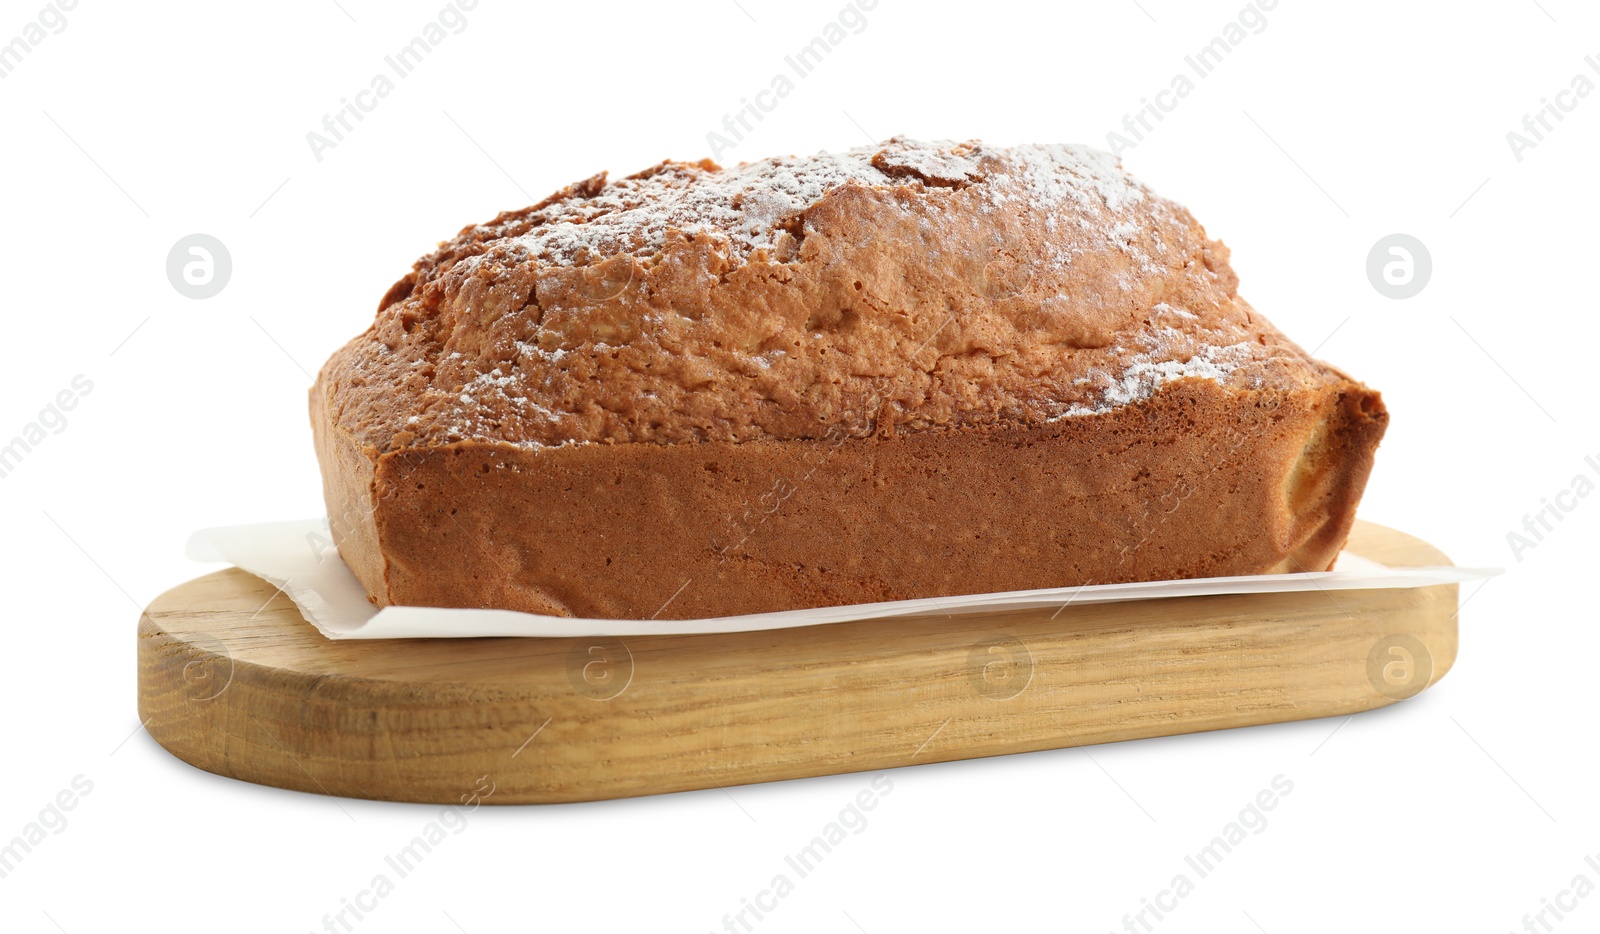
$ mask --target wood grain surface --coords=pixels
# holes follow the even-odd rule
[[[604,799],[891,767],[1355,713],[1410,697],[1445,674],[1456,657],[1458,587],[1197,597],[960,617],[917,617],[744,634],[631,638],[329,641],[316,632],[273,584],[233,568],[189,581],[154,600],[138,627],[139,713],[155,740],[185,762],[221,775],[306,792],[401,801],[457,803],[492,782],[488,803],[544,803]],[[1419,539],[1370,523],[1358,523],[1348,548],[1394,567],[1449,564],[1444,555]]]

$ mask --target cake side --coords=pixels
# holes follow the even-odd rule
[[[355,536],[340,549],[382,563],[379,604],[493,607],[593,618],[681,619],[900,599],[1140,580],[1328,569],[1347,535],[1385,418],[1375,394],[1356,385],[1275,392],[1230,390],[1212,380],[1189,378],[1168,385],[1144,403],[1040,426],[986,427],[808,440],[733,443],[576,445],[540,451],[503,443],[468,442],[376,457],[377,542]]]
[[[309,402],[314,447],[321,469],[323,490],[330,533],[341,557],[366,590],[370,602],[388,605],[387,558],[378,533],[378,524],[384,513],[377,507],[375,478],[378,458],[374,448],[357,443],[341,425],[336,413],[330,410],[320,381],[310,389]]]

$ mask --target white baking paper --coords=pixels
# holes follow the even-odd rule
[[[186,551],[192,560],[231,563],[280,587],[313,626],[329,639],[505,637],[614,637],[735,632],[790,628],[877,618],[930,615],[953,616],[1002,610],[1224,594],[1419,587],[1477,580],[1500,574],[1501,569],[1453,567],[1392,568],[1347,552],[1341,553],[1333,571],[1096,585],[922,599],[690,620],[617,620],[558,617],[504,610],[393,606],[380,609],[369,604],[363,588],[333,548],[326,520],[313,519],[204,529],[191,536]]]

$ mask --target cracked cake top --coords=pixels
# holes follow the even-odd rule
[[[1181,206],[1155,195],[1101,151],[1070,145],[988,146],[976,141],[924,143],[899,138],[843,152],[767,159],[734,167],[668,161],[614,182],[601,173],[529,206],[467,228],[425,257],[383,297],[374,325],[331,357],[318,377],[336,421],[360,443],[384,451],[473,440],[541,447],[590,442],[748,441],[1039,422],[1100,412],[1143,399],[1171,380],[1197,376],[1237,387],[1302,385],[1340,376],[1312,360],[1239,298],[1227,253]]]

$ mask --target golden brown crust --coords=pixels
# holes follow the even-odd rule
[[[724,169],[668,162],[612,184],[601,174],[447,241],[387,293],[373,327],[336,353],[319,375],[312,406],[331,513],[370,509],[370,518],[333,523],[341,551],[376,602],[504,607],[570,615],[673,618],[1092,582],[1327,568],[1345,538],[1387,417],[1377,394],[1305,354],[1239,298],[1227,254],[1182,207],[1153,195],[1102,154],[1073,147],[991,147],[892,140],[880,147]]]
[[[385,557],[379,540],[377,524],[383,512],[374,508],[374,480],[377,457],[375,450],[356,443],[344,428],[328,417],[328,408],[319,383],[312,387],[310,402],[313,439],[321,469],[330,530],[341,556],[368,589],[369,598],[377,603],[376,595],[384,592]]]
[[[687,441],[815,438],[831,428],[862,432],[888,418],[899,430],[1037,421],[1081,408],[1097,408],[1146,394],[1165,372],[1207,371],[1244,385],[1325,382],[1328,374],[1239,299],[1224,245],[1211,241],[1184,208],[1150,193],[1102,153],[1069,147],[932,146],[894,141],[836,156],[778,159],[730,170],[672,162],[608,185],[597,175],[534,206],[461,231],[391,289],[372,329],[335,354],[321,378],[351,435],[381,450],[479,440],[550,445],[579,441]]]

